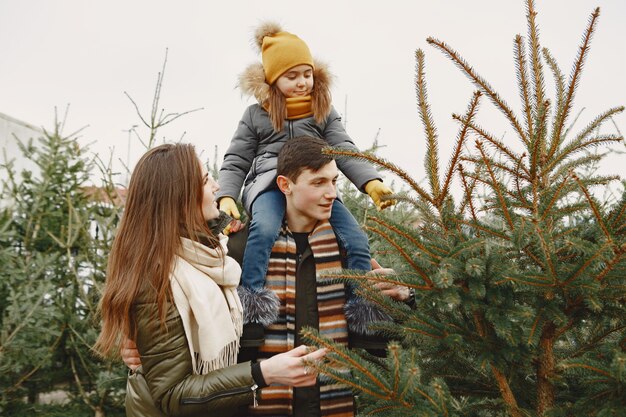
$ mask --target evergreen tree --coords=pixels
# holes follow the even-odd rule
[[[116,227],[123,209],[123,203],[110,162],[106,163],[97,155],[92,159],[87,158],[88,149],[79,147],[76,133],[66,136],[62,134],[63,124],[55,121],[55,131],[47,132],[36,142],[19,143],[23,157],[35,162],[38,172],[16,172],[10,160],[0,166],[6,173],[8,179],[3,185],[1,199],[9,205],[0,209],[0,307],[0,411],[3,415],[80,416],[123,416],[127,368],[119,361],[101,361],[92,349],[100,329],[97,307],[104,282],[108,255]],[[156,144],[159,129],[185,115],[202,109],[170,113],[159,107],[167,58],[167,49],[163,65],[157,76],[150,114],[143,116],[135,100],[126,93],[143,125],[148,129],[145,142],[134,127],[129,131],[148,149]],[[69,401],[61,405],[39,404],[38,395],[58,389],[68,396]],[[96,168],[100,170],[102,185],[95,188],[91,183]]]
[[[120,364],[104,363],[95,359],[90,348],[97,335],[95,320],[99,295],[98,286],[103,284],[111,232],[117,218],[116,211],[109,198],[102,198],[105,192],[88,194],[89,177],[94,167],[92,162],[85,157],[86,150],[79,147],[76,135],[63,136],[61,123],[56,123],[54,132],[45,132],[36,145],[31,141],[20,145],[23,156],[36,164],[37,172],[25,171],[16,174],[10,161],[3,166],[9,176],[4,188],[4,197],[10,206],[3,209],[0,222],[0,255],[3,267],[0,272],[0,407],[6,415],[23,415],[27,414],[52,415],[57,412],[66,414],[103,416],[108,408],[121,408],[125,383],[125,368]],[[60,389],[69,395],[69,403],[63,406],[47,406],[36,403],[38,393]]]
[[[448,44],[430,37],[427,42],[445,54],[477,88],[464,114],[452,116],[461,126],[445,171],[439,165],[437,130],[428,105],[424,52],[416,51],[416,82],[417,102],[427,141],[425,163],[429,188],[424,188],[394,164],[369,154],[355,154],[336,149],[331,154],[364,158],[395,173],[408,184],[411,194],[397,197],[414,207],[421,221],[417,225],[399,221],[392,214],[367,215],[367,230],[392,250],[397,275],[373,277],[373,281],[387,281],[406,285],[416,290],[415,309],[380,296],[366,284],[372,277],[347,272],[334,277],[361,284],[358,293],[389,311],[396,323],[373,323],[374,327],[389,334],[395,341],[389,345],[387,359],[378,363],[363,352],[353,352],[334,345],[311,330],[305,333],[311,343],[330,348],[329,361],[318,369],[357,391],[360,412],[364,415],[411,416],[614,416],[626,414],[626,290],[626,196],[623,191],[613,203],[597,199],[615,177],[602,177],[589,172],[586,167],[601,160],[602,154],[591,152],[595,147],[624,141],[620,135],[599,133],[601,125],[624,108],[610,108],[576,132],[569,121],[575,96],[600,10],[596,9],[591,16],[569,77],[565,77],[549,51],[540,44],[533,0],[527,0],[528,42],[518,35],[514,41],[514,55],[522,112],[518,116],[494,89]],[[512,138],[505,142],[477,122],[479,103],[485,95],[510,123],[522,152],[517,152]],[[556,85],[555,98],[549,100],[543,74],[548,67]],[[456,177],[465,191],[459,202],[454,200],[450,191]],[[336,369],[352,367],[352,378],[348,380]],[[465,150],[470,137],[476,138],[472,151]]]

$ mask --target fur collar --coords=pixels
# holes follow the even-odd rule
[[[258,103],[262,105],[269,97],[269,90],[270,86],[266,83],[262,63],[258,62],[250,65],[240,74],[239,79],[238,86],[241,90],[242,94],[255,97]],[[314,95],[317,88],[326,88],[330,90],[332,86],[332,80],[333,76],[329,70],[327,64],[314,60],[315,68],[313,73],[315,85],[312,94]],[[328,112],[324,112],[326,115]]]

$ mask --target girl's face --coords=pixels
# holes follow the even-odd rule
[[[309,65],[303,64],[294,67],[285,72],[275,81],[278,88],[286,98],[292,98],[310,95],[314,85],[313,68]]]
[[[214,193],[218,191],[220,187],[217,183],[208,173],[207,169],[202,165],[203,185],[203,190],[202,211],[204,219],[208,221],[209,220],[217,218],[219,215],[219,211],[215,197]]]

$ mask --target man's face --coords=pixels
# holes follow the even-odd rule
[[[337,196],[336,188],[336,184],[338,176],[338,170],[335,161],[333,160],[314,173],[311,169],[306,169],[300,174],[295,182],[289,181],[289,194],[285,194],[288,200],[288,217],[293,218],[298,218],[303,222],[309,221],[315,223],[321,220],[325,220],[330,219],[333,203]]]

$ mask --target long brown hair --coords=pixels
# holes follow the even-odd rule
[[[134,338],[135,327],[131,315],[132,304],[142,289],[147,289],[158,308],[159,321],[164,325],[166,313],[166,303],[172,299],[169,277],[177,253],[181,244],[180,235],[196,240],[201,233],[215,246],[217,239],[210,231],[202,215],[203,181],[200,163],[192,144],[165,144],[147,151],[138,162],[131,177],[124,212],[109,256],[106,281],[100,304],[102,329],[94,348],[101,356],[113,356],[117,354],[124,338]]]
[[[287,119],[287,113],[286,98],[280,90],[275,82],[269,87],[269,96],[267,102],[267,110],[273,127],[275,132],[280,132],[283,128],[285,119]],[[315,120],[318,124],[323,122],[330,112],[331,94],[327,82],[319,83],[315,82],[311,95],[312,103],[312,110]],[[313,77],[317,77],[319,73],[316,71]]]

